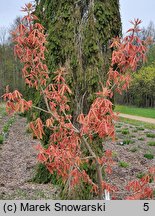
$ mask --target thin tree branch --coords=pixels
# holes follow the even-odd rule
[[[50,114],[50,112],[39,107],[32,105],[33,106],[31,107],[44,112]]]

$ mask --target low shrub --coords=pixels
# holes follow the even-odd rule
[[[154,158],[154,155],[150,153],[146,153],[145,155],[144,153],[144,157],[151,160],[152,159]]]
[[[123,135],[125,135],[129,134],[129,130],[127,129],[123,129],[122,132]]]
[[[129,164],[127,162],[121,161],[119,162],[119,166],[125,168],[129,167]]]
[[[155,134],[151,133],[147,133],[146,136],[150,138],[155,138]]]
[[[3,144],[4,140],[4,139],[3,135],[0,135],[0,144]]]
[[[145,176],[145,175],[146,174],[141,172],[137,174],[136,177],[140,179]]]
[[[129,150],[134,153],[134,152],[138,151],[138,148],[136,147],[132,148]]]
[[[148,145],[151,146],[155,146],[155,141],[152,141],[148,142]]]

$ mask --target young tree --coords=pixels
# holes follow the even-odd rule
[[[133,22],[134,28],[130,29],[131,34],[123,39],[115,38],[111,46],[114,50],[112,56],[111,66],[108,73],[108,78],[105,86],[100,82],[101,90],[96,93],[96,97],[91,105],[87,114],[81,113],[77,119],[81,127],[76,127],[71,121],[72,117],[70,113],[69,96],[72,92],[66,82],[65,77],[67,72],[65,68],[61,67],[56,72],[52,82],[49,83],[49,72],[45,62],[45,49],[46,38],[43,26],[37,22],[37,17],[32,13],[33,9],[32,4],[27,4],[23,10],[28,14],[23,18],[28,25],[21,24],[14,33],[14,41],[17,43],[15,47],[15,53],[24,65],[22,72],[26,83],[30,86],[34,87],[43,97],[46,105],[45,109],[34,106],[32,101],[27,101],[23,99],[21,94],[17,90],[12,93],[7,92],[3,97],[8,100],[7,105],[8,112],[18,111],[23,112],[28,109],[35,108],[44,112],[48,115],[45,125],[39,117],[36,121],[30,123],[30,127],[37,138],[42,140],[45,128],[48,128],[51,132],[48,148],[43,148],[40,144],[36,147],[39,151],[38,159],[45,164],[48,170],[52,173],[56,171],[58,176],[61,176],[69,191],[82,181],[86,182],[92,186],[92,190],[98,194],[99,199],[103,199],[103,191],[106,190],[112,193],[116,190],[116,187],[108,184],[103,177],[103,172],[110,174],[112,171],[111,167],[113,163],[112,156],[112,152],[107,149],[100,158],[95,149],[95,140],[97,136],[103,141],[106,137],[115,138],[114,121],[118,118],[112,109],[112,103],[110,99],[113,95],[113,91],[118,91],[119,93],[128,88],[130,77],[130,72],[136,69],[138,62],[144,60],[146,51],[145,42],[140,40],[135,34],[139,30],[138,26],[141,21],[137,19]],[[133,195],[127,199],[139,199],[148,197],[152,198],[152,189],[148,186],[150,179],[154,179],[155,170],[153,167],[146,176],[139,181],[134,181],[128,184],[127,189],[133,191]],[[92,165],[96,167],[96,179],[92,179],[83,167],[83,162],[89,166]],[[101,141],[101,152],[104,146]]]

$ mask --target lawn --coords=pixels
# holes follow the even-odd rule
[[[140,108],[129,106],[120,105],[116,105],[115,110],[117,112],[118,112],[131,115],[140,116],[150,118],[155,118],[155,108]]]
[[[136,120],[126,118],[120,117],[119,118],[119,122],[123,122],[129,124],[133,124],[131,125],[146,127],[144,128],[155,130],[155,124],[154,124],[143,122]]]

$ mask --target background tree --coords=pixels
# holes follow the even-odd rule
[[[140,107],[155,107],[155,93],[154,95],[155,89],[155,27],[153,22],[151,21],[147,27],[143,27],[141,31],[137,33],[138,37],[140,37],[142,41],[147,39],[148,43],[147,59],[144,63],[139,65],[135,73],[133,74],[132,79],[131,85],[127,92],[123,93],[124,94],[120,97],[119,95],[116,95],[115,99],[116,103],[131,105],[132,105]]]
[[[150,22],[147,27],[143,27],[141,31],[141,32],[138,33],[138,36],[143,40],[145,40],[149,37],[151,37],[154,42],[155,40],[155,26],[153,22],[154,21],[150,21]]]
[[[123,104],[132,105],[140,107],[155,107],[155,68],[152,64],[152,66],[147,66],[143,67],[133,75],[133,77],[130,88],[129,89],[125,94],[124,92],[122,99],[120,98],[122,97],[117,98],[117,102]]]
[[[19,61],[20,60],[15,59],[14,55],[12,37],[11,39],[11,34],[10,32],[15,28],[16,28],[19,23],[20,18],[17,18],[12,26],[8,29],[4,27],[1,27],[0,32],[0,96],[5,93],[5,88],[8,84],[10,88],[10,90],[19,89],[22,93],[24,88],[24,83],[22,79],[21,72],[21,65]],[[18,23],[17,21],[18,19]]]

